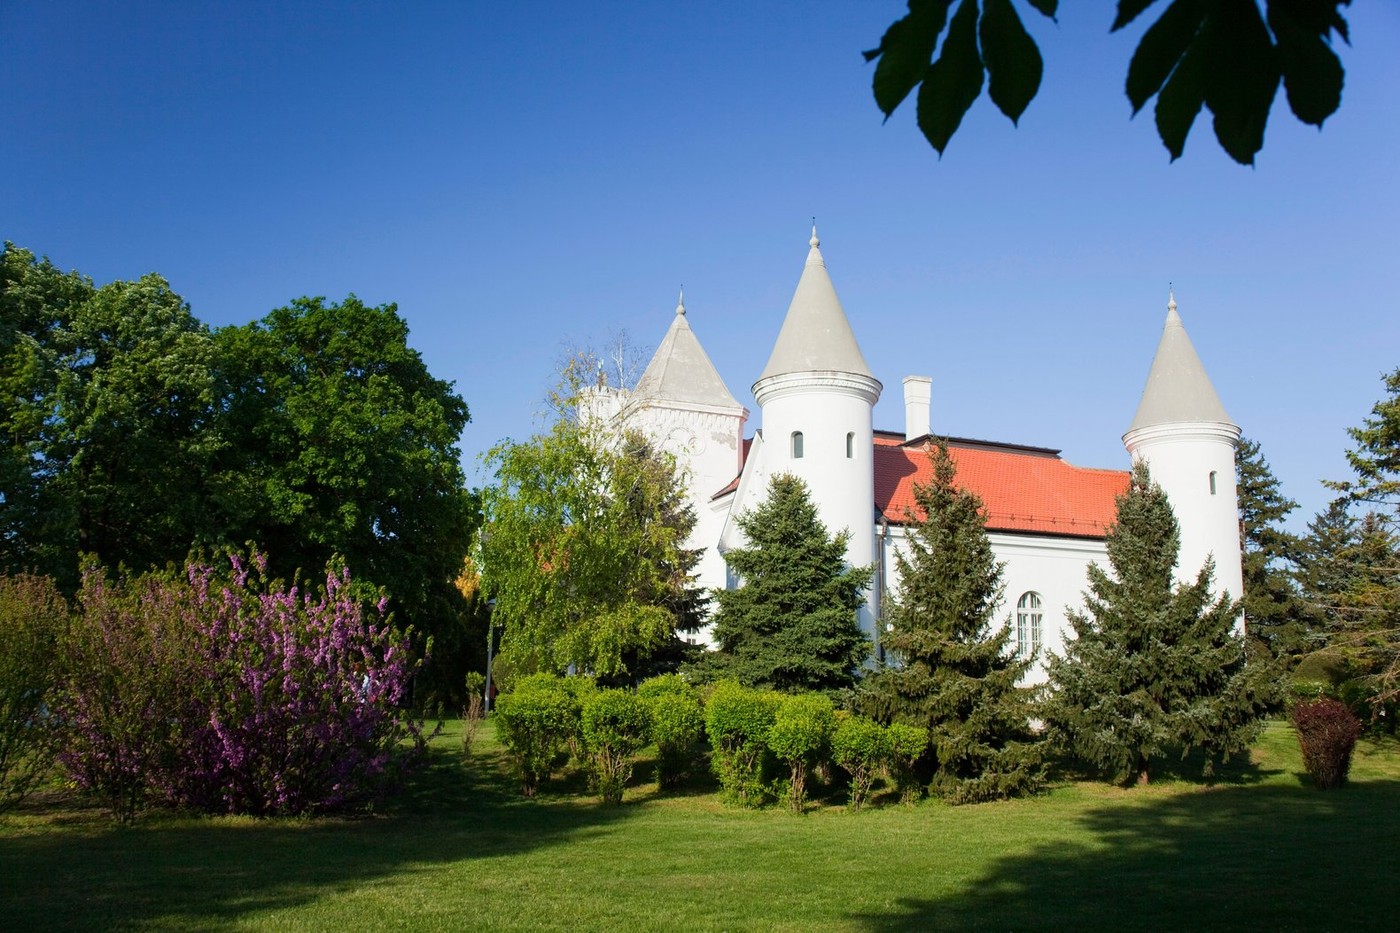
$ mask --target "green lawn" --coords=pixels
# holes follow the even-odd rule
[[[405,797],[381,814],[351,819],[263,820],[146,815],[132,827],[112,826],[100,813],[55,796],[34,801],[0,821],[0,929],[7,930],[823,930],[1106,929],[1334,930],[1395,929],[1400,853],[1400,742],[1362,742],[1347,789],[1321,794],[1306,784],[1290,727],[1273,723],[1247,766],[1234,769],[1215,787],[1167,779],[1141,791],[1069,782],[1036,799],[965,807],[884,805],[858,814],[822,805],[802,817],[779,809],[746,813],[721,806],[702,781],[688,794],[662,798],[637,781],[621,808],[604,809],[588,800],[577,778],[552,785],[534,802],[519,799],[488,729],[470,763],[463,764],[452,723],[436,744],[433,765]]]

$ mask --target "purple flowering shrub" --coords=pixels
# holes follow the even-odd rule
[[[85,648],[74,655],[60,711],[70,735],[61,758],[76,782],[108,799],[116,814],[128,820],[146,798],[218,813],[303,814],[361,806],[393,790],[425,751],[422,724],[403,711],[410,680],[418,665],[404,635],[389,625],[381,599],[377,613],[366,613],[351,591],[348,571],[328,572],[324,588],[313,591],[264,582],[265,560],[255,555],[251,567],[233,555],[230,572],[221,574],[206,564],[190,563],[183,576],[149,575],[113,585],[98,572],[85,576],[74,641]]]

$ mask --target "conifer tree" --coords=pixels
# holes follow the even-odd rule
[[[934,481],[913,487],[921,518],[913,513],[904,551],[895,552],[901,591],[886,602],[884,644],[891,655],[887,666],[868,678],[861,705],[876,718],[910,724],[929,731],[930,745],[925,764],[934,768],[931,791],[956,803],[1002,798],[1036,790],[1044,781],[1042,745],[1030,731],[1035,690],[1017,685],[1033,661],[1008,652],[1011,629],[1007,623],[994,627],[994,616],[1003,597],[1002,564],[994,558],[979,497],[954,485],[955,466],[944,442],[933,452]]]
[[[1179,552],[1179,528],[1166,495],[1140,463],[1135,466],[1129,490],[1117,499],[1117,522],[1105,540],[1111,572],[1091,564],[1085,611],[1068,613],[1074,636],[1066,640],[1064,656],[1050,656],[1049,673],[1053,691],[1046,718],[1068,747],[1085,760],[1142,784],[1148,782],[1152,760],[1172,752],[1204,751],[1206,774],[1229,755],[1247,748],[1261,727],[1261,716],[1277,696],[1276,668],[1262,661],[1246,665],[1242,637],[1234,631],[1240,605],[1225,595],[1212,595],[1213,563],[1208,560],[1191,583],[1174,584],[1173,571]]]
[[[1309,640],[1304,610],[1290,570],[1298,561],[1301,544],[1298,538],[1282,528],[1284,519],[1297,508],[1297,503],[1281,494],[1279,484],[1257,442],[1242,437],[1237,450],[1236,473],[1242,531],[1243,611],[1247,635],[1263,643],[1275,657],[1294,656],[1307,652]]]
[[[851,568],[845,565],[847,530],[832,536],[821,521],[804,482],[793,475],[774,475],[764,502],[737,520],[749,546],[730,550],[724,558],[742,582],[737,589],[716,591],[717,609],[713,634],[720,650],[705,666],[750,687],[766,687],[787,692],[814,691],[833,692],[854,686],[857,668],[869,654],[869,642],[858,626],[855,614],[873,573],[870,567]]]

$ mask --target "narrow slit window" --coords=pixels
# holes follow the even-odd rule
[[[1211,495],[1217,495],[1217,472],[1212,470],[1209,474],[1209,491]]]
[[[854,440],[855,436],[853,432],[851,432],[846,434],[846,457],[850,459],[854,458]]]
[[[791,436],[791,455],[793,459],[801,459],[804,455],[804,440],[802,431],[794,431]]]

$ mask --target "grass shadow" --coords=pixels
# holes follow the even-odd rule
[[[113,930],[163,928],[217,930],[241,927],[245,916],[304,907],[327,893],[368,887],[407,868],[498,857],[565,843],[586,834],[603,832],[636,812],[637,806],[604,807],[564,794],[552,784],[538,800],[523,800],[500,747],[479,748],[464,761],[460,743],[440,739],[404,794],[378,811],[363,815],[301,819],[190,816],[170,813],[148,813],[133,826],[114,826],[97,807],[69,798],[41,798],[12,815],[0,832],[0,925],[13,930]]]

